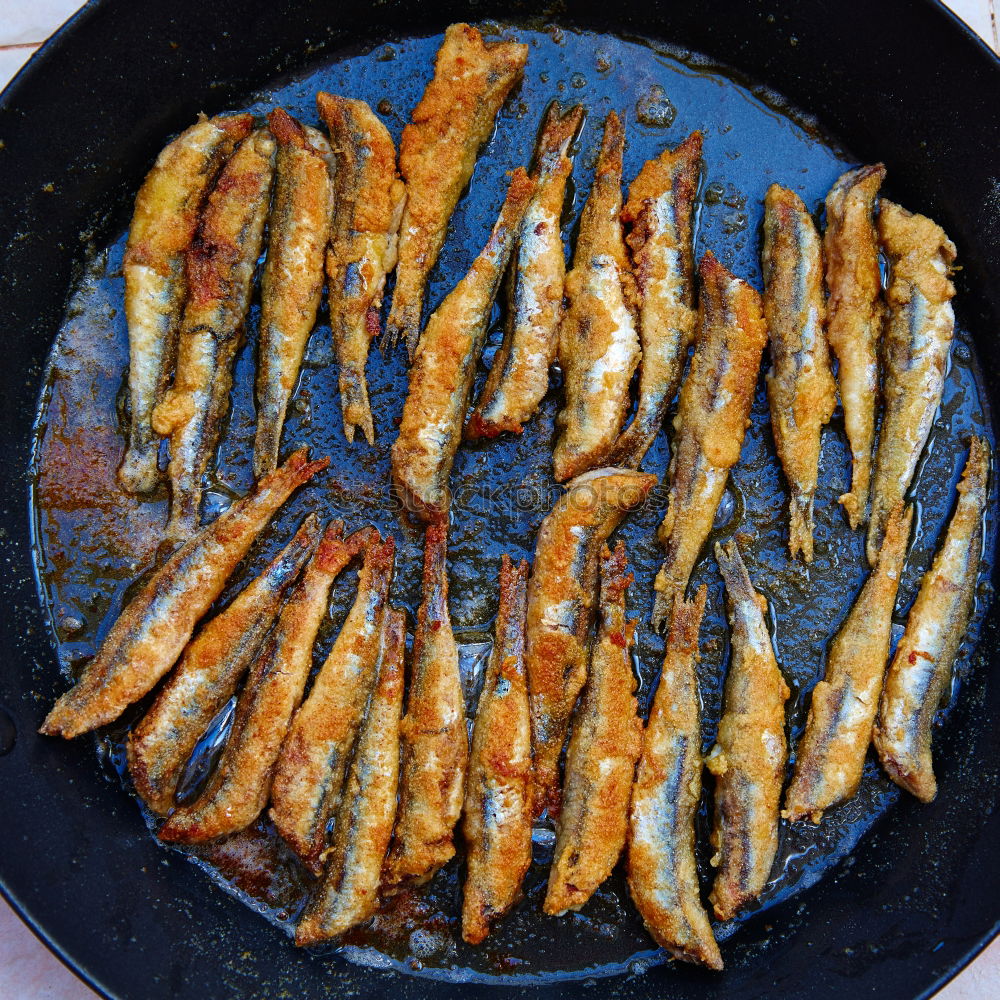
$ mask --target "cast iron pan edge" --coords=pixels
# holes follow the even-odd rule
[[[7,461],[0,482],[0,525],[5,562],[0,591],[7,612],[1,633],[0,704],[18,732],[13,750],[0,759],[0,890],[55,953],[104,996],[126,998],[318,997],[535,996],[538,990],[431,983],[298,953],[251,912],[218,892],[182,858],[155,847],[130,799],[95,765],[88,746],[40,739],[34,731],[62,685],[35,592],[25,501],[33,416],[43,365],[77,267],[126,218],[129,200],[166,134],[179,130],[201,109],[213,114],[276,76],[337,50],[398,35],[434,32],[453,20],[517,20],[538,12],[525,4],[384,2],[350,9],[342,24],[331,4],[231,2],[223,15],[202,0],[176,0],[171,5],[104,0],[87,5],[43,49],[0,98],[0,329],[8,363],[0,370],[0,443]],[[959,245],[964,269],[958,276],[961,319],[977,335],[989,398],[999,399],[992,338],[1000,323],[1000,195],[995,158],[1000,145],[1000,64],[984,45],[937,3],[887,0],[875,7],[860,0],[815,0],[787,12],[777,4],[739,1],[681,4],[568,2],[550,14],[562,24],[660,38],[708,54],[772,86],[838,133],[863,159],[886,158],[898,193],[942,222]],[[999,930],[998,789],[1000,694],[989,673],[998,648],[995,605],[961,699],[937,745],[943,791],[930,808],[904,800],[833,875],[804,895],[746,925],[726,948],[727,973],[714,978],[684,967],[660,968],[641,976],[599,981],[602,997],[736,997],[768,995],[835,997],[844,995],[927,996],[958,971]],[[549,998],[587,995],[585,984],[561,984],[543,990]]]

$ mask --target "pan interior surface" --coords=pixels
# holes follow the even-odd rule
[[[745,83],[724,67],[691,53],[601,32],[498,26],[491,33],[530,43],[525,80],[506,104],[456,213],[427,297],[432,309],[459,280],[484,242],[502,201],[510,169],[529,162],[539,121],[551,99],[587,107],[563,231],[570,247],[588,187],[605,114],[614,109],[626,119],[626,182],[644,162],[699,128],[705,133],[705,166],[698,202],[696,257],[710,248],[728,268],[760,288],[759,237],[762,194],[772,182],[792,187],[817,212],[833,180],[860,161],[812,119],[773,92]],[[124,196],[112,237],[92,254],[77,285],[51,354],[37,424],[33,554],[63,673],[69,678],[93,652],[154,558],[166,512],[164,498],[141,503],[119,492],[114,476],[123,448],[120,413],[128,354],[122,299],[121,265],[129,195]],[[336,951],[354,962],[460,982],[542,983],[643,971],[662,961],[632,907],[619,869],[581,913],[552,919],[540,915],[553,833],[539,826],[524,899],[479,949],[462,943],[459,926],[462,867],[456,860],[429,885],[399,897]],[[836,498],[848,488],[850,463],[840,410],[823,434],[815,561],[808,569],[787,557],[787,491],[777,462],[761,382],[743,451],[710,540],[739,538],[754,582],[769,601],[775,649],[790,686],[789,735],[793,747],[803,729],[809,689],[823,671],[827,641],[839,627],[866,575],[862,533],[850,532]],[[419,600],[420,534],[403,522],[389,484],[389,450],[405,396],[406,374],[402,351],[373,351],[368,371],[377,436],[375,447],[343,440],[328,319],[324,311],[311,341],[282,450],[301,444],[333,459],[329,470],[285,507],[231,582],[223,602],[265,565],[309,510],[345,520],[349,530],[370,522],[399,540],[394,600],[414,613]],[[560,393],[554,388],[522,436],[462,446],[451,482],[455,498],[449,549],[452,615],[462,652],[470,714],[489,647],[501,553],[531,560],[536,529],[560,492],[551,478],[551,452]],[[406,37],[327,57],[310,70],[233,100],[230,107],[262,116],[278,105],[313,125],[318,90],[366,98],[396,140],[430,76],[441,35]],[[986,389],[960,297],[956,301],[959,326],[942,408],[913,486],[919,517],[900,590],[895,636],[949,516],[971,433],[994,439]],[[826,875],[843,872],[859,839],[884,815],[898,823],[897,790],[869,760],[859,795],[814,826],[782,824],[779,857],[764,895],[745,916],[716,930],[727,938],[745,918],[794,926],[810,897],[802,894]],[[187,853],[219,884],[280,927],[290,930],[304,903],[308,880],[263,819],[243,834]],[[668,435],[662,432],[643,464],[662,484],[621,529],[635,576],[628,607],[640,622],[636,661],[644,709],[655,686],[664,647],[649,624],[653,580],[662,555],[654,534],[665,508]],[[255,416],[252,388],[259,303],[254,301],[235,371],[232,411],[206,498],[208,520],[249,487]],[[704,749],[714,740],[728,655],[721,582],[707,547],[691,583],[710,587],[700,667]],[[96,741],[103,768],[130,787],[123,767],[123,737],[148,703],[140,704]],[[315,652],[320,663],[352,601],[353,571],[339,582]],[[989,601],[983,588],[957,676],[965,676]],[[477,391],[502,334],[497,309],[478,376]],[[996,518],[990,506],[982,580],[992,576]],[[699,842],[707,845],[709,787],[699,818]],[[700,859],[704,884],[712,876],[706,853]],[[962,696],[960,679],[952,689],[951,704]],[[890,173],[886,194],[899,200]],[[206,761],[218,740],[201,748]]]

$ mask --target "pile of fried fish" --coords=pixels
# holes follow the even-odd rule
[[[703,138],[699,131],[645,164],[622,198],[623,122],[609,113],[569,270],[559,227],[584,108],[551,105],[541,125],[532,170],[515,169],[497,222],[469,272],[424,322],[424,293],[455,207],[503,103],[523,73],[528,47],[508,40],[487,44],[473,26],[449,27],[432,79],[402,134],[398,159],[390,134],[364,101],[321,93],[316,102],[329,137],[276,108],[261,127],[245,114],[201,120],[163,150],[138,195],[123,269],[130,344],[130,426],[119,482],[134,494],[157,487],[159,438],[169,439],[170,537],[178,546],[121,613],[97,654],[43,722],[42,732],[70,738],[108,723],[159,685],[154,701],[128,738],[128,764],[138,793],[162,820],[160,839],[187,845],[233,834],[267,814],[316,882],[295,934],[299,945],[335,938],[374,915],[381,898],[426,881],[453,857],[459,819],[467,853],[462,936],[478,944],[519,898],[538,817],[554,820],[557,838],[543,911],[554,915],[582,907],[625,852],[629,890],[653,938],[677,959],[723,968],[699,886],[694,835],[704,767],[714,776],[712,912],[721,922],[752,902],[769,882],[781,818],[819,823],[825,810],[855,795],[870,742],[891,779],[925,802],[935,798],[931,728],[974,605],[991,455],[984,440],[972,438],[954,512],[890,661],[891,622],[914,514],[904,501],[939,404],[954,331],[953,245],[936,223],[877,196],[886,172],[880,164],[846,172],[827,195],[823,235],[796,193],[774,184],[764,197],[763,294],[729,272],[709,251],[695,264],[692,242]],[[839,499],[852,528],[866,528],[870,574],[831,644],[787,789],[786,683],[774,653],[765,600],[755,589],[736,542],[714,547],[727,595],[732,650],[715,746],[702,756],[698,682],[699,634],[707,592],[685,593],[743,442],[764,348],[771,345],[766,382],[774,439],[789,490],[789,555],[811,562],[820,437],[840,395],[853,462],[851,490]],[[385,339],[404,342],[411,358],[410,385],[392,454],[392,476],[426,535],[422,598],[407,659],[405,614],[390,603],[395,540],[310,514],[275,559],[214,618],[201,622],[276,509],[326,465],[297,452],[278,465],[282,425],[326,283],[346,440],[375,437],[364,373],[388,273],[397,272]],[[446,556],[452,462],[462,441],[520,432],[546,394],[556,361],[565,383],[552,471],[568,487],[539,528],[532,571],[503,557],[494,643],[470,736],[449,607]],[[631,654],[636,625],[625,613],[630,577],[624,545],[608,539],[658,481],[638,468],[678,393],[653,623],[666,636],[664,662],[648,720],[640,719]],[[257,373],[256,488],[201,528],[201,481],[219,438],[257,262],[265,249]],[[189,758],[214,718],[235,697],[232,726],[215,770],[194,801],[175,800]],[[355,604],[314,677],[314,646],[336,576],[360,562]],[[478,399],[470,398],[493,303],[508,273],[505,336]],[[890,265],[884,289],[878,255]]]

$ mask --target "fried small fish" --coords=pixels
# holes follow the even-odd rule
[[[987,503],[990,451],[985,439],[973,437],[962,480],[958,486],[959,498],[943,542],[930,569],[925,573],[886,677],[882,693],[879,713],[872,740],[889,778],[922,801],[931,802],[938,792],[931,752],[933,719],[948,689],[956,654],[965,637],[972,611],[983,546],[983,518]]]
[[[356,429],[360,428],[369,444],[374,443],[374,428],[365,373],[371,340],[379,333],[381,304],[386,277],[396,266],[399,228],[406,199],[405,187],[396,170],[396,150],[387,129],[364,101],[340,97],[321,92],[316,98],[319,112],[330,132],[337,164],[336,185],[336,207],[331,244],[326,260],[333,341],[339,367],[339,391],[345,435],[349,443],[353,442]]]
[[[400,171],[406,183],[407,200],[401,224],[396,285],[387,325],[390,343],[401,337],[406,342],[411,359],[416,352],[426,282],[444,243],[449,220],[463,190],[469,182],[479,151],[491,134],[499,108],[523,74],[529,46],[509,41],[485,45],[479,30],[465,23],[449,25],[436,58],[434,74],[402,135],[400,146]]]
[[[560,431],[552,457],[555,480],[562,482],[591,469],[605,465],[624,422],[630,403],[629,384],[641,357],[636,310],[637,295],[624,240],[620,216],[622,205],[621,180],[625,129],[613,111],[607,117],[593,185],[582,213],[572,269],[566,277],[565,292],[568,304],[559,332],[559,357],[564,377],[565,402],[556,420]]]
[[[954,312],[950,301],[956,291],[949,277],[956,255],[956,248],[937,224],[924,216],[911,213],[883,197],[878,220],[879,237],[890,262],[890,276],[885,298],[890,312],[884,335],[884,405],[872,489],[872,504],[867,541],[868,562],[874,566],[890,514],[906,495],[942,398],[944,379],[954,333]]]
[[[666,549],[665,560],[655,580],[655,596],[652,623],[659,633],[667,626],[674,597],[683,596],[695,562],[712,527],[731,469],[739,459],[767,335],[760,297],[756,290],[730,273],[709,250],[700,262],[701,290],[699,308],[699,329],[689,371],[681,387],[669,473],[668,507],[659,531],[659,539]]]
[[[884,165],[878,164],[849,171],[839,178],[826,197],[826,227],[824,243],[827,292],[827,341],[839,360],[838,381],[846,431],[852,454],[852,478],[850,491],[839,498],[853,530],[867,520],[877,405],[879,400],[878,353],[884,314],[874,215],[875,202],[886,172]]]
[[[558,816],[561,797],[558,765],[573,709],[587,676],[588,636],[595,617],[601,549],[627,513],[641,505],[657,482],[656,476],[622,469],[600,469],[575,478],[542,523],[537,535],[533,569],[529,582],[526,627],[526,666],[532,719],[533,773],[533,810],[536,817],[547,809],[553,819]]]
[[[167,389],[176,358],[178,329],[187,292],[185,261],[205,200],[217,176],[238,143],[249,134],[254,120],[247,114],[200,120],[163,149],[137,195],[123,263],[125,286],[125,310],[129,334],[129,360],[128,384],[131,415],[126,452],[118,474],[119,483],[131,493],[150,493],[159,482],[158,457],[159,440],[152,428],[152,414]]]
[[[72,738],[115,720],[129,704],[146,695],[174,664],[189,641],[195,626],[223,590],[226,582],[262,530],[294,490],[330,464],[328,458],[308,463],[305,448],[293,454],[283,465],[171,555],[128,604],[110,630],[97,654],[86,666],[73,688],[60,697],[40,728],[40,733]]]
[[[701,751],[700,704],[697,676],[699,632],[708,590],[703,585],[690,603],[680,599],[674,603],[659,683],[644,734],[643,747],[632,792],[627,857],[629,893],[652,937],[675,958],[721,971],[723,964],[707,913],[701,902],[695,853],[695,821],[701,794],[703,761]]]
[[[127,738],[127,761],[136,790],[153,812],[164,816],[174,804],[177,787],[193,750],[213,720],[235,692],[238,684],[252,663],[277,618],[286,595],[319,542],[321,532],[317,516],[309,515],[286,547],[272,561],[258,577],[245,587],[226,609],[206,624],[189,644],[148,712]]]
[[[790,693],[777,663],[765,617],[767,601],[755,591],[735,541],[726,546],[716,544],[716,557],[726,585],[732,652],[724,692],[724,706],[716,743],[704,763],[715,777],[714,814],[711,842],[716,852],[710,863],[718,869],[709,899],[719,920],[727,920],[761,893],[767,882],[777,849],[780,799],[788,753],[785,732],[785,703]]]
[[[492,924],[510,910],[517,897],[532,858],[531,761],[530,715],[524,664],[524,636],[528,566],[524,560],[516,568],[507,555],[502,556],[500,594],[494,642],[477,709],[464,802],[463,821],[467,868],[462,914],[462,937],[469,944],[479,944],[487,938]]]
[[[859,785],[879,703],[889,649],[893,609],[906,553],[913,511],[900,505],[890,518],[875,569],[870,574],[845,621],[831,643],[824,677],[812,690],[806,728],[798,746],[794,774],[786,794],[783,816],[793,822],[806,818],[818,824],[825,810],[853,797]]]
[[[199,525],[203,476],[216,449],[229,403],[233,362],[242,337],[254,273],[261,250],[274,170],[276,143],[268,130],[260,129],[243,141],[225,166],[209,198],[194,242],[186,257],[189,294],[180,329],[176,371],[173,385],[153,412],[153,429],[170,438],[170,515],[166,530],[167,538],[178,543],[190,537]]]
[[[419,609],[411,659],[411,676],[402,728],[402,763],[400,796],[396,827],[383,874],[383,888],[389,892],[428,881],[454,854],[454,828],[462,810],[464,781],[467,770],[469,749],[457,647],[451,627],[448,603],[447,557],[447,523],[434,521],[426,530],[422,601]]]
[[[557,824],[557,838],[543,910],[552,916],[581,908],[611,873],[626,842],[629,803],[636,765],[642,749],[642,723],[637,713],[636,680],[631,660],[635,623],[626,619],[625,591],[634,578],[628,574],[624,543],[619,542],[613,555],[604,545],[601,558],[600,620],[591,653],[587,683],[573,719],[573,729],[567,749],[562,805]]]
[[[271,796],[270,816],[280,834],[311,872],[321,875],[329,820],[337,813],[348,772],[348,767],[367,703],[376,682],[380,653],[385,635],[388,594],[393,574],[395,544],[391,536],[380,542],[376,532],[370,530],[355,601],[304,703],[294,716],[277,761]]]
[[[322,881],[314,892],[296,928],[295,945],[304,946],[335,938],[370,918],[376,910],[381,873],[396,814],[399,767],[400,720],[403,697],[405,640],[405,614],[389,607],[385,615],[385,625],[376,681],[357,741],[357,745],[339,805]]]
[[[425,521],[446,516],[450,505],[449,477],[462,434],[462,424],[467,410],[477,363],[483,346],[492,306],[504,271],[509,260],[520,222],[534,189],[534,183],[520,167],[514,172],[502,210],[486,245],[465,276],[429,319],[414,357],[398,435],[391,449],[392,475],[409,510]]]
[[[323,263],[330,232],[333,204],[332,153],[328,141],[316,130],[302,125],[278,107],[268,115],[269,128],[277,143],[275,191],[268,219],[269,230],[267,255],[261,282],[261,310],[256,383],[257,421],[253,460],[255,476],[264,475],[276,466],[287,407],[298,380],[301,364],[321,299],[324,275]]]
[[[772,366],[766,377],[772,428],[777,450],[789,488],[789,549],[792,557],[801,554],[807,563],[813,560],[813,504],[817,485],[822,426],[829,422],[836,404],[836,392],[824,328],[826,312],[821,242],[814,223],[801,199],[791,190],[773,184],[765,195],[762,260],[765,289],[763,299],[764,313],[770,335]]]
[[[536,148],[533,175],[537,183],[520,228],[507,281],[507,309],[503,342],[496,354],[481,395],[465,427],[466,439],[492,438],[506,431],[520,433],[549,389],[549,369],[557,355],[559,326],[562,318],[565,263],[560,221],[574,161],[568,150],[582,123],[585,109],[579,104],[564,112],[557,101],[548,107]]]
[[[639,302],[639,329],[642,355],[637,408],[631,423],[622,433],[609,456],[609,463],[636,468],[660,431],[669,405],[678,390],[689,345],[694,337],[697,315],[694,304],[693,218],[701,165],[702,132],[692,132],[675,150],[666,149],[659,157],[647,161],[630,187],[621,220],[631,228],[627,241],[632,257]]]
[[[275,767],[293,716],[302,699],[312,661],[302,639],[315,634],[315,594],[317,578],[330,579],[343,567],[357,550],[357,539],[353,536],[342,543],[338,538],[322,556],[318,572],[308,575],[286,605],[275,628],[252,665],[246,683],[236,703],[232,726],[218,765],[198,799],[174,811],[157,833],[166,842],[197,843],[238,832],[252,823],[264,809],[270,795]]]

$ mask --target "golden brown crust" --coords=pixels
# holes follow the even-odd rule
[[[925,802],[934,800],[937,790],[931,750],[934,717],[946,693],[959,647],[967,636],[982,555],[983,519],[988,499],[990,448],[984,438],[972,437],[964,474],[958,486],[958,501],[944,539],[932,565],[924,575],[884,682],[878,718],[873,731],[873,743],[887,774],[898,785]]]
[[[397,439],[392,446],[392,476],[408,509],[424,520],[446,517],[450,503],[449,478],[455,455],[461,441],[462,424],[467,410],[477,364],[483,345],[491,310],[505,266],[509,260],[517,230],[534,189],[534,183],[520,167],[514,173],[501,211],[488,242],[466,275],[432,315],[422,335],[410,373],[409,384]]]
[[[621,188],[624,128],[614,111],[608,115],[592,188],[583,210],[571,271],[566,275],[565,292],[568,304],[559,332],[559,359],[563,370],[565,400],[556,422],[561,430],[552,456],[555,480],[562,482],[606,463],[630,406],[629,383],[641,356],[635,310],[637,298],[620,219],[622,200]]]
[[[751,286],[733,276],[709,251],[700,262],[699,328],[692,360],[680,394],[669,474],[670,486],[667,510],[658,532],[666,551],[664,562],[656,578],[653,626],[661,632],[667,625],[674,596],[683,595],[695,563],[710,530],[732,466],[738,461],[748,421],[767,333],[760,295]]]
[[[524,665],[524,634],[528,564],[523,561],[515,568],[506,554],[502,557],[500,596],[493,649],[480,694],[472,742],[463,813],[463,831],[468,855],[462,912],[462,937],[468,943],[479,944],[487,937],[492,923],[505,914],[514,903],[532,859],[531,764],[530,717]]]
[[[877,711],[889,649],[893,610],[909,538],[913,509],[899,506],[890,519],[876,566],[868,578],[844,622],[831,643],[825,675],[812,689],[806,728],[798,746],[794,775],[787,791],[782,815],[794,822],[806,818],[818,824],[825,810],[854,796],[859,785]]]
[[[244,588],[227,608],[204,626],[189,644],[146,715],[128,736],[127,755],[129,768],[136,790],[153,812],[164,816],[174,804],[177,787],[192,752],[211,722],[234,693],[239,682],[257,654],[280,611],[283,600],[320,539],[319,521],[314,513],[305,520],[293,538],[257,578]]]
[[[391,536],[381,542],[375,529],[366,529],[356,544],[365,551],[356,596],[352,607],[326,659],[315,678],[308,696],[291,721],[275,767],[270,816],[278,831],[308,869],[317,875],[322,872],[328,822],[338,809],[350,759],[368,700],[375,684],[386,624],[386,609],[394,562],[394,541]]]
[[[629,891],[649,933],[675,958],[719,970],[724,966],[708,917],[701,902],[695,853],[695,818],[700,804],[702,767],[700,705],[697,677],[699,631],[708,589],[703,585],[690,603],[680,599],[674,603],[660,678],[647,725],[631,799],[627,861]]]
[[[594,619],[601,549],[626,514],[642,504],[657,480],[655,476],[622,469],[594,470],[572,481],[539,528],[531,577],[529,582],[526,628],[526,668],[530,697],[534,759],[533,809],[536,817],[546,810],[554,818],[558,815],[561,797],[558,764],[574,706],[587,677],[588,635]]]
[[[601,604],[600,621],[590,660],[587,685],[573,720],[573,730],[567,750],[562,805],[557,824],[557,838],[543,910],[552,916],[581,908],[610,874],[625,844],[630,796],[637,761],[642,748],[642,723],[637,713],[636,682],[630,658],[636,623],[625,619],[625,592],[633,577],[628,574],[624,543],[619,542],[613,555],[604,545],[601,558]]]
[[[744,905],[758,896],[766,885],[777,849],[780,798],[787,759],[784,704],[790,693],[776,661],[765,619],[766,601],[754,589],[735,542],[728,546],[716,545],[716,556],[726,584],[728,615],[731,627],[732,658],[726,679],[723,714],[719,724],[716,745],[706,759],[706,767],[715,776],[714,817],[711,841],[716,853],[711,862],[718,870],[709,899],[719,920],[728,920]]]
[[[762,260],[765,288],[763,306],[769,332],[772,363],[766,381],[774,440],[790,492],[789,552],[793,557],[800,553],[806,562],[813,561],[813,504],[817,484],[821,429],[830,419],[837,400],[824,327],[826,312],[821,244],[814,223],[800,197],[788,189],[773,184],[766,192]]]
[[[852,454],[852,478],[850,491],[839,498],[854,530],[867,519],[875,428],[875,414],[879,398],[878,351],[884,313],[874,217],[875,200],[886,173],[884,165],[876,164],[847,172],[839,178],[826,197],[827,228],[824,237],[828,316],[827,337],[839,363],[838,378],[846,431]]]
[[[397,824],[383,874],[384,889],[391,891],[427,881],[455,854],[453,831],[460,814],[469,749],[457,647],[452,630],[448,606],[447,555],[447,524],[437,520],[426,529],[423,592],[413,643],[411,677],[405,714],[401,727],[403,756]]]
[[[176,551],[128,604],[110,630],[95,658],[88,663],[74,687],[59,698],[39,732],[71,738],[115,720],[128,705],[149,692],[175,663],[197,624],[223,589],[228,578],[275,513],[295,489],[329,464],[329,458],[309,463],[304,449],[294,453],[277,471],[258,483],[252,492],[240,500]]]
[[[509,41],[486,45],[477,29],[463,22],[449,26],[436,59],[435,73],[403,132],[400,145],[400,171],[406,183],[407,201],[401,226],[396,288],[388,321],[389,336],[406,340],[411,359],[416,349],[426,280],[444,243],[448,222],[461,193],[469,181],[480,149],[488,138],[501,105],[523,74],[529,47]]]

